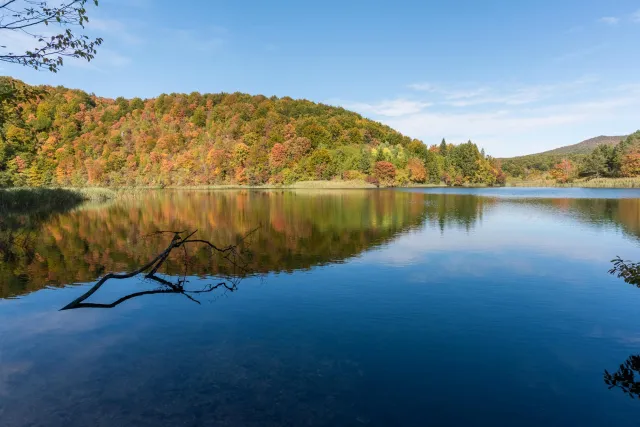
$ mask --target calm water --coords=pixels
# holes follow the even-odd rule
[[[640,402],[603,383],[603,370],[613,371],[632,354],[640,354],[640,290],[606,274],[613,256],[640,261],[640,192],[632,190],[534,189],[432,190],[419,191],[284,191],[155,192],[103,205],[84,205],[72,211],[22,223],[21,232],[0,234],[14,243],[0,249],[0,337],[0,424],[4,426],[424,426],[439,425],[546,426],[635,425],[640,415]],[[146,236],[158,230],[198,230],[198,235],[223,245],[232,243],[256,226],[260,228],[243,243],[246,270],[239,271],[204,249],[191,248],[185,264],[184,253],[176,253],[166,262],[164,279],[175,280],[186,273],[188,290],[201,289],[228,276],[238,278],[237,290],[194,294],[200,305],[181,294],[154,294],[131,298],[113,308],[58,310],[87,291],[105,272],[134,270],[163,250],[171,236]],[[156,283],[138,277],[109,281],[86,301],[108,304],[133,293],[159,289]]]

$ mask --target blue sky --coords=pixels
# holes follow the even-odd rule
[[[593,136],[631,133],[640,128],[640,1],[536,0],[362,1],[358,0],[290,1],[240,1],[101,0],[99,8],[89,7],[89,32],[106,40],[92,64],[72,60],[57,74],[33,71],[5,63],[0,72],[27,81],[80,88],[101,96],[152,97],[164,92],[241,92],[302,98],[347,107],[433,145],[445,136],[450,142],[475,141],[495,157],[525,154],[574,143]],[[19,37],[9,41],[15,45],[30,43]]]

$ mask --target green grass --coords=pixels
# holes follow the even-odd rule
[[[0,213],[5,214],[17,214],[53,211],[57,211],[61,208],[76,206],[86,200],[84,196],[79,192],[62,189],[7,189],[5,190],[0,190]]]
[[[18,188],[14,189],[0,189],[0,214],[6,215],[35,214],[40,212],[47,213],[65,211],[79,205],[85,201],[98,202],[102,202],[115,198],[117,193],[111,190],[105,189],[95,189],[91,188],[83,189],[51,188]]]

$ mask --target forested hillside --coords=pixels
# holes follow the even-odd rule
[[[502,184],[505,178],[498,163],[470,142],[456,146],[443,143],[429,148],[420,141],[404,136],[388,127],[341,108],[300,100],[244,94],[165,94],[153,99],[108,99],[61,87],[34,87],[7,77],[0,77],[0,186],[110,186],[244,184],[289,184],[301,180],[362,179],[383,185],[399,185],[428,182],[455,185],[466,183]]]
[[[501,159],[506,172],[513,176],[521,176],[527,174],[528,171],[546,172],[551,170],[557,163],[564,159],[579,163],[597,147],[601,145],[615,146],[627,137],[625,136],[598,136],[578,143],[538,153],[510,158]]]
[[[595,148],[600,145],[606,145],[615,146],[627,137],[626,135],[622,136],[606,136],[603,135],[588,139],[575,144],[561,147],[540,153],[544,155],[548,154],[551,155],[557,154],[558,155],[585,154],[589,154]]]
[[[504,171],[511,176],[528,179],[548,176],[560,182],[569,182],[578,177],[588,178],[595,177],[635,177],[640,176],[640,130],[615,144],[611,144],[611,140],[599,140],[603,142],[585,153],[579,150],[558,153],[554,151],[502,160]]]

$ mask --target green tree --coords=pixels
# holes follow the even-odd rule
[[[207,115],[203,107],[201,105],[200,107],[196,108],[191,118],[191,122],[196,126],[201,127],[205,127],[206,125]]]
[[[447,144],[444,138],[443,138],[439,146],[439,151],[440,155],[445,156],[447,156]]]
[[[586,176],[603,177],[612,176],[614,165],[614,148],[603,144],[595,148],[592,152],[585,160],[582,166],[581,175]]]

